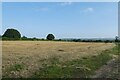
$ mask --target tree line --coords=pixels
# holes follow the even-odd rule
[[[104,43],[112,42],[110,43],[115,42],[120,42],[119,38],[118,38],[116,35],[115,40],[97,40],[87,39],[89,40],[85,39],[55,39],[55,36],[52,34],[48,34],[45,40],[44,38],[40,39],[39,39],[35,37],[33,38],[29,38],[25,36],[21,36],[20,32],[18,30],[14,29],[7,29],[3,35],[1,36],[0,37],[2,40],[29,40],[36,41],[34,40],[40,41],[38,40],[43,41],[51,40],[56,41],[61,41],[74,42],[106,42]]]
[[[44,39],[39,39],[35,37],[33,38],[28,38],[25,36],[21,37],[21,35],[19,31],[15,29],[7,29],[3,35],[1,36],[0,36],[2,39],[3,40],[46,40]],[[46,38],[48,40],[54,40],[55,38],[56,37],[52,34],[48,34]]]

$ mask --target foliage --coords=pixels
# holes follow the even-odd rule
[[[46,41],[50,40],[57,41],[61,41],[74,42],[102,42],[107,43],[120,42],[120,40],[118,36],[114,37],[116,38],[112,40],[108,39],[109,40],[101,39],[95,39],[97,40],[93,39],[55,39],[55,36],[52,34],[48,34],[45,40],[44,38],[40,39],[35,37],[31,38],[27,38],[26,36],[21,37],[21,35],[19,31],[15,29],[7,29],[3,35],[1,37],[0,35],[0,39],[5,40],[26,40],[30,41],[28,40],[33,41]]]
[[[120,37],[116,36],[115,38],[115,42],[116,42],[120,41],[117,39]]]
[[[5,39],[11,39],[9,40],[13,39],[14,40],[15,39],[16,40],[21,38],[21,35],[19,31],[15,29],[7,29],[3,35],[2,38]]]
[[[49,40],[54,40],[55,38],[53,34],[48,34],[46,38]]]
[[[27,39],[27,37],[25,36],[21,37],[24,39]]]

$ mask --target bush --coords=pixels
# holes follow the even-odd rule
[[[7,29],[3,35],[4,36],[2,36],[4,40],[4,38],[7,39],[7,38],[11,40],[11,39],[15,39],[16,40],[21,38],[21,35],[19,31],[15,29]]]
[[[55,38],[53,34],[48,34],[47,37],[48,40],[54,40]]]

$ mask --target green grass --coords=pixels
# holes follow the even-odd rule
[[[10,67],[10,71],[19,71],[24,69],[24,65],[20,64],[14,64],[14,65]]]
[[[112,59],[112,55],[111,57],[112,53],[114,55],[118,55],[118,49],[119,47],[117,46],[112,49],[103,51],[96,56],[86,57],[85,57],[81,59],[74,60],[65,62],[60,62],[58,56],[57,58],[55,57],[50,59],[51,64],[48,67],[47,64],[43,66],[43,68],[36,72],[34,74],[32,77],[39,78],[69,78],[73,77],[71,78],[78,77],[85,78],[89,77],[89,76],[94,74],[95,71],[101,67],[101,66],[106,65],[107,62]]]
[[[23,64],[19,64],[15,63],[17,64],[12,65],[5,70],[5,72],[8,72],[3,76],[1,77],[5,78],[9,78],[10,76],[8,75],[13,74],[14,74],[16,71],[19,72],[22,70],[24,70],[25,66]],[[14,73],[13,73],[13,72],[14,72]]]

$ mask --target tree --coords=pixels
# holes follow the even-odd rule
[[[48,34],[47,37],[48,40],[54,40],[55,38],[53,34]]]
[[[21,37],[22,40],[26,40],[29,39],[25,36]]]
[[[20,39],[21,37],[21,35],[19,31],[15,29],[7,29],[3,35],[2,37],[5,37],[11,39]]]
[[[115,42],[118,42],[118,38],[120,37],[116,36],[115,38]]]
[[[24,39],[27,39],[27,37],[25,36],[21,37]]]

